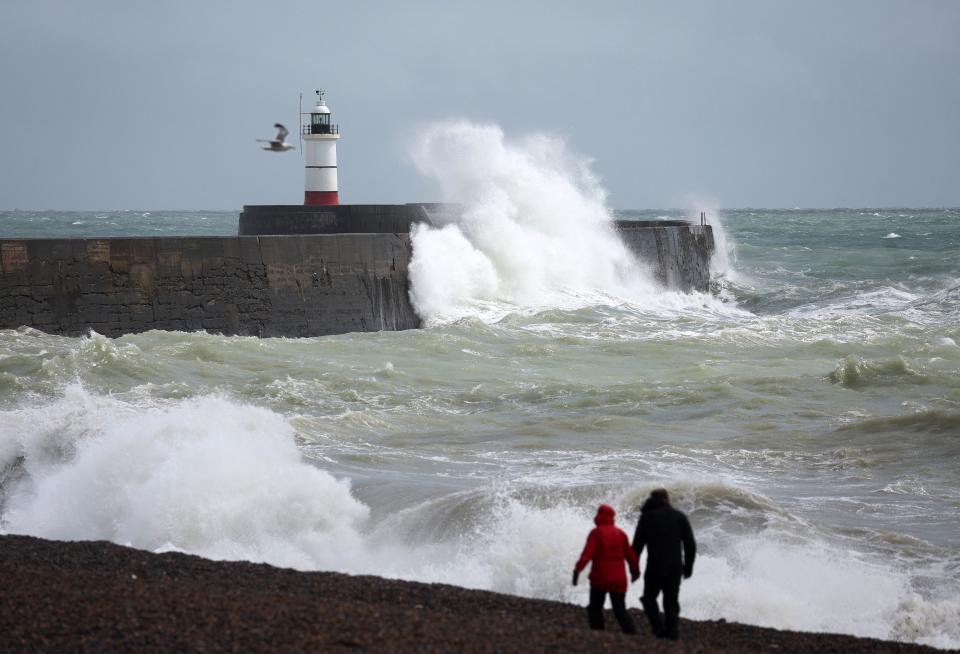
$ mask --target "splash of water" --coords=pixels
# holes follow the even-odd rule
[[[733,280],[737,280],[738,276],[735,266],[736,262],[736,249],[734,241],[729,237],[726,229],[723,224],[719,207],[719,202],[715,199],[691,193],[686,199],[687,208],[686,213],[687,219],[698,225],[702,214],[705,219],[706,223],[712,227],[715,249],[710,263],[711,275]]]
[[[438,183],[445,201],[461,203],[465,210],[451,222],[439,227],[421,227],[413,233],[414,255],[410,266],[411,298],[416,309],[429,325],[481,314],[492,302],[518,309],[575,308],[592,304],[619,304],[626,300],[641,302],[657,293],[654,283],[614,232],[604,190],[590,168],[588,161],[571,153],[560,138],[538,133],[516,141],[507,139],[500,127],[459,121],[436,124],[424,129],[410,152],[420,173]]]
[[[287,420],[272,412],[214,397],[186,401],[165,409],[137,409],[113,399],[93,395],[74,385],[53,405],[42,410],[26,409],[6,414],[0,432],[0,442],[5,443],[0,469],[18,463],[22,468],[5,504],[3,530],[55,539],[102,539],[152,550],[180,549],[212,558],[263,561],[300,568],[349,567],[342,554],[354,550],[361,540],[358,529],[368,515],[368,508],[352,497],[348,484],[302,461]]]

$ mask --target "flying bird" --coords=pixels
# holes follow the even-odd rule
[[[269,144],[261,149],[276,152],[283,152],[288,150],[295,149],[295,146],[285,141],[286,138],[289,133],[285,126],[277,122],[274,126],[278,129],[277,137],[274,140],[260,139],[256,141]]]

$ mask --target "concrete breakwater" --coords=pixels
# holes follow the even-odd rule
[[[359,331],[398,330],[419,327],[420,321],[409,304],[407,266],[411,253],[409,234],[339,234],[294,236],[0,240],[0,328],[32,327],[49,333],[80,335],[92,330],[111,337],[154,329],[188,331],[201,330],[232,335],[283,336],[296,337]]]
[[[79,336],[91,330],[110,337],[154,329],[186,331],[200,330],[231,335],[304,337],[361,331],[404,330],[422,325],[410,302],[407,270],[412,254],[410,226],[449,214],[449,206],[415,205],[343,205],[339,207],[266,206],[244,207],[236,237],[96,238],[84,239],[0,239],[0,330],[26,326],[50,333]],[[709,289],[709,261],[714,246],[711,228],[678,221],[635,222],[617,221],[616,227],[627,245],[666,287],[685,291]]]
[[[626,245],[641,262],[650,266],[656,279],[667,288],[688,292],[693,291],[708,292],[710,287],[710,260],[715,248],[712,228],[708,225],[696,225],[681,221],[623,221],[617,220],[615,227]]]

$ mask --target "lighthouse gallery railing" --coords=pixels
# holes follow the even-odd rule
[[[339,132],[337,124],[304,124],[302,127],[302,134],[338,134]]]

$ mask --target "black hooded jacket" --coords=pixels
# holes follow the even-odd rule
[[[648,551],[646,574],[670,576],[683,574],[688,577],[692,574],[696,550],[696,544],[690,524],[685,514],[671,506],[667,500],[651,497],[644,503],[632,544],[633,549],[639,557],[645,546]]]

